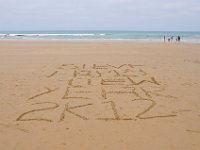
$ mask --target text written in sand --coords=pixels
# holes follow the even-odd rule
[[[57,122],[76,119],[83,120],[115,121],[128,121],[140,119],[150,119],[161,118],[174,117],[177,115],[170,112],[165,112],[160,109],[160,104],[163,100],[167,101],[164,107],[167,107],[167,103],[169,100],[176,99],[176,97],[166,94],[164,85],[153,76],[146,72],[143,65],[126,64],[116,65],[107,64],[103,65],[93,64],[89,65],[83,64],[79,65],[73,64],[63,64],[55,68],[57,69],[45,77],[49,80],[60,79],[62,86],[46,88],[40,93],[36,93],[29,97],[27,101],[29,105],[28,109],[22,113],[17,117],[16,121],[34,121]],[[68,80],[65,80],[66,76]]]

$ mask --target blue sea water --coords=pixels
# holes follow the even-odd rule
[[[200,43],[200,32],[177,32],[173,31],[169,32],[151,31],[0,31],[0,40],[16,40],[20,39],[27,40],[126,40],[137,41],[158,42],[163,42],[165,36],[167,42],[167,39],[172,37],[173,35],[173,41],[171,42],[175,42],[177,36],[180,36],[182,42],[196,43]]]

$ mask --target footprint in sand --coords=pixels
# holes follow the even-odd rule
[[[200,133],[200,131],[196,130],[186,130],[187,132],[196,133]]]
[[[13,125],[6,124],[2,123],[0,123],[0,129],[3,129],[1,130],[0,131],[4,130],[3,131],[11,129],[14,130],[12,129],[16,130],[27,133],[29,133],[29,131],[20,127]]]

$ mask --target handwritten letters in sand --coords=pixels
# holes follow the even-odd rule
[[[159,112],[159,103],[164,100],[172,100],[176,98],[170,95],[166,94],[165,89],[159,80],[152,76],[144,70],[144,66],[131,64],[115,65],[108,64],[102,65],[95,64],[89,65],[83,64],[79,65],[71,64],[62,64],[53,72],[45,76],[49,80],[54,80],[56,77],[65,79],[66,75],[68,79],[62,83],[62,87],[55,87],[45,88],[42,92],[34,94],[27,99],[29,106],[28,110],[22,113],[17,117],[16,121],[34,121],[57,122],[76,119],[83,120],[115,121],[128,121],[140,119],[150,119],[159,118],[174,117],[177,115],[170,112]],[[62,93],[61,95],[57,93]]]

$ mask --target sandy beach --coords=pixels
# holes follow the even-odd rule
[[[122,150],[200,150],[200,44],[171,43],[149,43],[117,42],[77,42],[51,41],[0,41],[0,150],[7,150]]]

